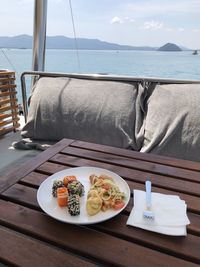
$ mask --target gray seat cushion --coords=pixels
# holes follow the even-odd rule
[[[27,123],[22,130],[22,137],[38,140],[58,141],[63,138],[69,138],[109,145],[117,147],[139,149],[138,145],[135,138],[136,104],[136,99],[138,90],[132,83],[105,81],[90,80],[69,78],[40,78],[34,89],[31,99]]]
[[[162,155],[197,161],[200,161],[200,108],[199,110],[200,102],[200,84],[172,84],[170,85],[157,85],[150,96],[147,103],[147,112],[145,124],[144,142],[141,151],[144,152],[149,152]]]

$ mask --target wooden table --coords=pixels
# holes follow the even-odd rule
[[[43,152],[26,164],[4,177],[0,177],[0,261],[8,265],[31,266],[113,266],[149,266],[174,266],[199,266],[200,262],[200,164],[192,162],[146,154],[106,146],[64,139],[49,149]],[[101,167],[116,172],[126,180],[131,189],[144,189],[144,183],[148,176],[152,182],[154,192],[179,195],[188,204],[188,216],[191,222],[187,229],[188,233],[186,237],[177,237],[167,236],[125,225],[133,205],[132,197],[126,209],[119,215],[105,222],[88,226],[79,226],[60,222],[46,215],[40,208],[36,199],[37,190],[42,181],[52,174],[61,170],[76,166],[90,166]]]

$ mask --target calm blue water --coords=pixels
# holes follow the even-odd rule
[[[200,80],[200,55],[194,56],[191,51],[177,52],[140,51],[79,51],[80,65],[79,69],[76,52],[71,50],[46,50],[46,65],[45,70],[55,72],[92,73],[103,73],[125,75],[129,75],[139,77],[157,77],[164,78],[187,79],[191,79]],[[21,91],[19,79],[20,76],[23,71],[32,70],[32,50],[28,49],[4,49],[5,55],[0,49],[0,69],[11,69],[16,71],[18,96],[19,102],[21,102]]]

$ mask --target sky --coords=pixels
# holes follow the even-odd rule
[[[71,0],[76,36],[82,38],[87,38],[98,39],[103,41],[136,46],[148,46],[159,47],[169,42],[185,47],[193,49],[200,49],[200,0]],[[33,35],[34,0],[8,0],[1,1],[0,16],[0,36],[14,36],[22,34],[26,34]],[[70,9],[69,0],[48,0],[47,36],[62,35],[69,37],[74,37]]]

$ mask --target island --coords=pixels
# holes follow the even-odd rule
[[[168,51],[173,52],[182,51],[182,49],[178,46],[176,44],[170,43],[168,43],[164,45],[157,49],[157,51],[167,51],[170,52]]]

